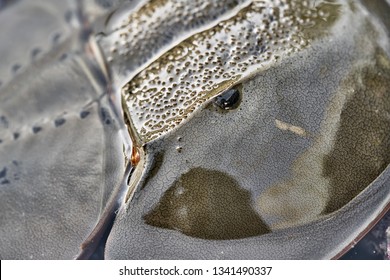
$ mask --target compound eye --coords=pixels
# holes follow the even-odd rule
[[[241,99],[241,88],[240,90],[238,86],[235,87],[227,90],[223,92],[219,95],[214,98],[213,100],[213,104],[221,109],[225,110],[229,110],[236,109],[240,105]]]

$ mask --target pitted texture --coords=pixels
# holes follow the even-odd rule
[[[285,56],[298,51],[309,45],[311,38],[314,34],[317,26],[321,28],[322,32],[326,32],[325,24],[331,24],[337,17],[339,5],[333,4],[322,4],[312,8],[306,1],[253,1],[249,6],[244,8],[234,16],[205,31],[196,34],[172,48],[140,73],[123,88],[123,97],[126,104],[126,113],[141,142],[148,142],[174,129],[194,112],[198,108],[208,100],[228,88],[255,73],[266,69],[276,62],[281,56]]]
[[[175,0],[171,1],[163,0],[139,0],[137,1],[132,1],[136,4],[134,8],[135,12],[119,15],[115,14],[109,24],[107,34],[101,38],[101,44],[106,55],[108,63],[114,68],[114,78],[119,79],[121,84],[128,82],[136,73],[132,73],[146,66],[154,59],[179,42],[197,32],[215,24],[217,22],[229,17],[233,14],[250,3],[250,0],[232,0],[218,1],[214,0],[210,1],[198,0]]]

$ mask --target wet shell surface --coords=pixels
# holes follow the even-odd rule
[[[113,259],[317,259],[341,257],[390,207],[390,26],[388,1],[235,0],[217,1],[192,0],[74,1],[0,1],[0,113],[0,259],[70,259],[96,256]]]

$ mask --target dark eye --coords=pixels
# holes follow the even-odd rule
[[[241,91],[237,86],[235,87],[227,90],[222,93],[214,98],[213,103],[214,101],[214,105],[224,110],[228,110],[235,109],[239,106],[241,99]]]

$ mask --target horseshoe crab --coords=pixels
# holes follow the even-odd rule
[[[0,20],[5,31],[0,34],[0,258],[59,259],[88,258],[99,244],[105,244],[105,258],[134,259],[313,259],[338,257],[364,234],[390,207],[390,77],[389,4],[385,1],[236,0],[216,1],[135,0],[131,1],[0,1]]]

